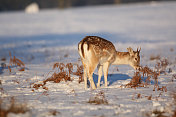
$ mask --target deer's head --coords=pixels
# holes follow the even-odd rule
[[[140,69],[140,55],[141,47],[139,50],[137,47],[137,51],[132,51],[134,50],[130,47],[128,48],[127,49],[130,55],[129,59],[129,63],[135,70]]]

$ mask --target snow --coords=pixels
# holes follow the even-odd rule
[[[3,88],[4,92],[0,91],[1,98],[6,98],[14,96],[20,103],[26,103],[30,111],[25,114],[25,116],[41,117],[46,116],[53,116],[50,111],[55,110],[58,112],[57,116],[69,116],[80,117],[84,116],[88,117],[97,116],[102,116],[137,117],[144,116],[147,112],[151,112],[156,109],[162,110],[170,110],[172,101],[170,93],[175,90],[175,80],[171,83],[172,75],[176,74],[176,70],[175,66],[176,62],[176,21],[176,2],[154,2],[146,3],[122,5],[110,5],[91,7],[73,8],[62,10],[55,9],[49,10],[41,10],[36,14],[27,14],[24,12],[6,12],[0,13],[0,58],[4,57],[8,60],[4,62],[8,65],[9,61],[9,52],[24,61],[27,69],[23,72],[18,71],[14,66],[11,73],[9,73],[8,68],[2,69],[0,66],[0,79],[2,84],[0,87]],[[150,61],[150,55],[159,55],[163,58],[167,58],[172,63],[166,68],[172,68],[172,73],[161,74],[159,77],[159,86],[167,86],[167,92],[157,91],[153,91],[154,84],[152,84],[147,88],[138,88],[134,89],[121,87],[123,85],[129,83],[135,71],[131,67],[122,65],[118,66],[119,71],[115,70],[117,66],[110,66],[108,78],[109,85],[106,89],[102,77],[101,88],[94,90],[84,90],[84,83],[78,83],[78,76],[71,76],[74,80],[72,81],[56,83],[51,82],[47,82],[46,87],[48,87],[47,91],[41,88],[32,92],[31,83],[40,83],[49,77],[53,72],[52,67],[55,62],[74,63],[78,63],[79,54],[78,56],[77,46],[78,42],[87,35],[97,35],[112,41],[118,51],[125,51],[130,46],[134,49],[138,47],[142,47],[141,54],[141,65],[147,65],[151,68],[154,69],[156,61]],[[108,105],[96,105],[88,103],[89,99],[99,93],[101,91],[103,91],[108,102]],[[94,75],[94,79],[97,84],[97,69]],[[24,116],[24,114],[20,115],[10,113],[9,116]],[[152,95],[152,99],[148,101],[147,97]],[[137,98],[137,94],[141,94],[141,98]]]

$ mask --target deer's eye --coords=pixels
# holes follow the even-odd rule
[[[134,59],[137,61],[137,58]]]

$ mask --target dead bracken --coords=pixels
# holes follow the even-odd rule
[[[108,105],[108,102],[106,98],[105,99],[105,95],[103,91],[100,91],[99,93],[92,97],[91,96],[88,102],[88,103],[98,105],[103,104]]]
[[[83,78],[83,66],[81,65],[80,67],[77,63],[77,71],[75,72],[73,72],[73,74],[79,76],[79,81],[78,82],[80,83],[84,81]]]
[[[166,59],[161,59],[156,63],[155,68],[156,68],[158,73],[166,73],[166,69],[169,64],[169,61]]]
[[[3,104],[1,103],[3,103],[3,99],[0,99],[0,117],[8,117],[6,116],[10,113],[14,113],[17,114],[22,113],[23,114],[29,111],[26,106],[27,105],[21,104],[17,104],[15,99],[16,98],[12,97],[10,99],[10,103],[9,101],[10,105],[9,107],[5,109]],[[5,106],[7,106],[6,104]]]
[[[11,72],[11,68],[14,64],[16,67],[19,67],[18,71],[25,71],[25,64],[19,59],[14,56],[12,58],[11,53],[12,52],[9,52],[10,60],[8,67],[9,71],[10,72]]]
[[[150,84],[151,80],[154,80],[154,89],[153,89],[154,91],[157,87],[157,90],[164,91],[166,92],[167,90],[166,86],[164,86],[161,88],[159,88],[158,83],[158,79],[159,73],[156,71],[151,70],[148,66],[144,66],[146,67],[141,67],[140,70],[135,72],[134,75],[131,80],[130,83],[126,84],[125,87],[128,88],[144,87],[145,87]],[[144,78],[146,77],[146,79],[144,82]]]
[[[56,62],[58,63],[54,63],[53,68],[54,72],[55,71],[51,76],[52,77],[50,77],[45,80],[44,80],[42,84],[41,83],[39,84],[34,84],[33,87],[35,89],[40,89],[38,88],[43,87],[43,89],[48,90],[48,88],[44,85],[48,82],[60,83],[62,81],[66,81],[64,82],[71,81],[72,81],[71,76],[71,74],[79,76],[79,83],[83,81],[82,75],[83,73],[83,67],[78,65],[79,64],[76,64],[77,68],[77,71],[75,72],[73,72],[73,66],[75,66],[71,63],[67,63],[67,64]]]
[[[142,87],[140,86],[142,85],[143,87],[142,82],[141,76],[139,72],[135,72],[135,73],[130,82],[131,83],[126,84],[125,87],[130,88]]]
[[[151,55],[150,58],[151,62],[153,60],[160,60],[161,56],[160,58],[160,55],[155,55],[157,56]]]

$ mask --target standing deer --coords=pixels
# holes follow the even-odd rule
[[[97,36],[86,36],[84,39],[79,42],[78,47],[79,55],[80,55],[84,70],[84,76],[85,89],[87,89],[87,76],[88,76],[90,83],[92,89],[96,89],[95,82],[94,84],[93,77],[93,73],[97,66],[98,70],[98,80],[97,87],[100,87],[100,82],[102,74],[102,70],[103,68],[104,75],[105,87],[107,87],[107,81],[108,69],[111,64],[116,65],[123,64],[127,64],[134,68],[135,69],[139,69],[140,61],[140,50],[134,51],[133,50],[131,47],[127,48],[128,52],[117,52],[113,44],[109,41]]]

